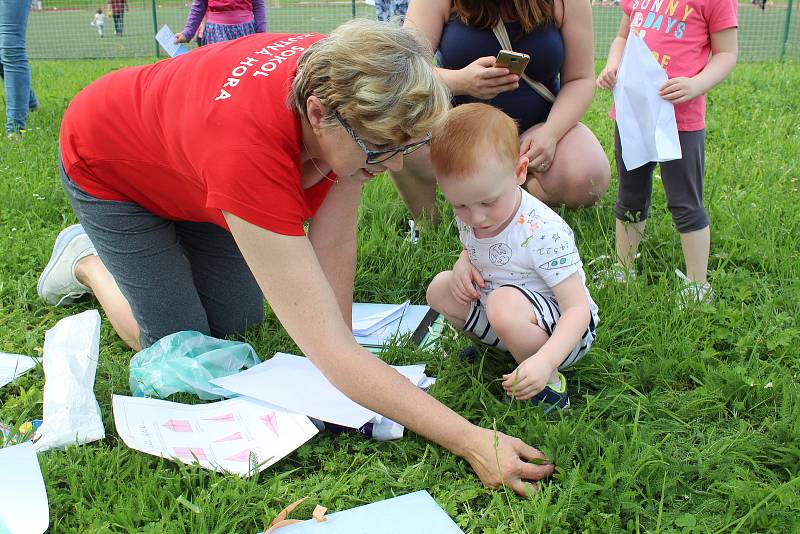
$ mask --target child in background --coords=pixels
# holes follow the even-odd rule
[[[709,303],[715,294],[707,280],[710,240],[709,220],[703,201],[706,92],[725,79],[734,67],[737,59],[737,0],[701,0],[653,3],[647,9],[642,0],[623,0],[623,15],[619,31],[611,46],[606,65],[596,82],[599,87],[611,90],[615,85],[617,72],[630,30],[638,32],[667,73],[669,79],[660,89],[660,96],[674,105],[683,159],[660,163],[661,175],[673,221],[680,235],[686,266],[686,274],[676,271],[685,284],[678,298],[681,308],[692,303]],[[653,162],[636,169],[626,169],[622,160],[619,133],[615,126],[615,145],[619,184],[616,206],[616,263],[608,274],[610,278],[621,282],[635,277],[634,261],[645,227],[652,189]]]
[[[496,108],[485,104],[473,103],[459,106],[450,111],[443,126],[433,134],[431,156],[440,189],[453,208],[463,249],[452,270],[437,274],[427,289],[427,303],[457,327],[480,342],[510,353],[519,364],[515,371],[503,376],[503,389],[518,399],[549,405],[547,409],[569,407],[567,379],[558,371],[574,364],[587,352],[594,340],[598,322],[597,307],[589,295],[581,262],[571,229],[555,212],[521,187],[527,179],[528,158],[519,154],[519,130],[512,119]]]
[[[182,32],[176,34],[175,43],[185,43],[190,42],[204,17],[206,21],[203,33],[202,45],[227,41],[256,33],[267,32],[266,10],[264,0],[193,0],[185,27]]]
[[[104,26],[105,16],[102,9],[98,9],[91,23],[92,26],[95,26],[100,37],[103,38],[104,36]]]

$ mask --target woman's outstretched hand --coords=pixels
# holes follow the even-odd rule
[[[484,484],[494,490],[504,484],[524,498],[537,492],[536,481],[549,477],[554,472],[554,465],[548,461],[542,452],[518,439],[499,432],[475,426],[475,431],[470,437],[471,442],[464,456]],[[540,462],[531,464],[531,460]]]

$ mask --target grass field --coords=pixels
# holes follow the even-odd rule
[[[106,37],[101,40],[89,24],[97,7],[96,2],[67,0],[58,4],[46,2],[46,6],[62,8],[56,10],[48,9],[42,12],[32,11],[29,22],[28,47],[31,58],[75,58],[145,56],[155,56],[154,33],[165,23],[177,32],[183,28],[188,11],[182,2],[158,2],[155,25],[150,0],[130,0],[131,10],[125,17],[125,36],[114,38],[111,17],[105,22]],[[740,58],[747,61],[779,59],[782,53],[787,12],[785,4],[772,5],[764,12],[744,2],[739,9],[740,33]],[[352,5],[348,2],[303,2],[282,0],[277,8],[274,1],[267,1],[270,32],[298,32],[309,31],[326,33],[352,16]],[[616,6],[596,5],[594,9],[595,52],[597,58],[605,58],[609,46],[619,27],[620,11]],[[790,24],[789,37],[785,52],[786,57],[800,58],[800,2],[795,2]],[[356,8],[357,16],[374,18],[374,8],[358,2]]]
[[[252,480],[220,475],[129,450],[118,438],[113,426],[111,394],[128,394],[128,360],[133,356],[104,321],[95,390],[107,432],[105,440],[39,456],[50,503],[51,532],[253,533],[264,527],[282,507],[302,496],[312,496],[294,515],[308,518],[315,501],[334,511],[425,488],[467,533],[663,532],[667,533],[800,532],[800,255],[796,239],[800,232],[800,125],[798,121],[800,64],[742,64],[710,97],[706,196],[712,222],[711,280],[719,295],[713,306],[679,313],[672,300],[678,286],[672,270],[682,266],[679,242],[658,186],[639,265],[640,278],[629,285],[591,290],[600,307],[599,338],[587,357],[569,372],[573,409],[568,416],[550,421],[527,406],[501,404],[498,375],[512,369],[511,362],[486,356],[476,365],[463,365],[454,356],[467,341],[448,328],[440,350],[430,355],[401,344],[382,355],[390,364],[427,361],[430,374],[440,378],[431,393],[470,420],[518,436],[543,450],[558,466],[555,475],[531,501],[483,488],[466,463],[411,433],[399,441],[381,444],[354,436],[320,435]],[[75,220],[59,184],[56,166],[58,129],[62,112],[75,92],[104,73],[137,60],[34,61],[34,81],[43,107],[31,116],[29,132],[21,142],[0,141],[0,292],[0,351],[40,354],[45,333],[58,319],[92,307],[91,302],[64,308],[47,307],[36,297],[35,284],[58,231]],[[459,246],[455,229],[446,221],[437,231],[426,230],[416,248],[404,242],[405,209],[385,177],[369,183],[360,212],[360,246],[355,298],[361,300],[423,302],[426,284],[436,272],[450,267]],[[613,209],[615,184],[597,208],[562,213],[574,230],[584,261],[613,252]],[[39,367],[0,390],[0,420],[15,425],[42,416],[43,373]],[[269,313],[265,327],[247,337],[262,357],[298,350]],[[610,95],[599,93],[586,119],[611,157],[612,124],[606,117]],[[443,220],[451,221],[451,210],[441,203]]]

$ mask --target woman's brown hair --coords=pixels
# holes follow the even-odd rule
[[[453,4],[456,15],[466,25],[480,29],[492,29],[498,20],[515,21],[520,22],[523,33],[529,33],[535,28],[545,25],[554,24],[554,0],[454,0]]]

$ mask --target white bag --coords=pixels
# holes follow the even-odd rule
[[[659,94],[659,89],[668,80],[667,75],[652,55],[644,40],[636,35],[635,30],[631,29],[624,51],[613,92],[616,111],[616,120],[622,148],[622,159],[627,170],[633,170],[649,162],[660,162],[681,159],[682,155],[680,145],[673,104],[663,99]]]
[[[93,392],[99,352],[100,316],[97,310],[89,310],[79,314],[62,319],[52,328],[46,332],[43,354],[43,366],[45,377],[43,396],[43,423],[36,432],[35,443],[38,451],[86,443],[104,438],[105,434],[98,404]]]

